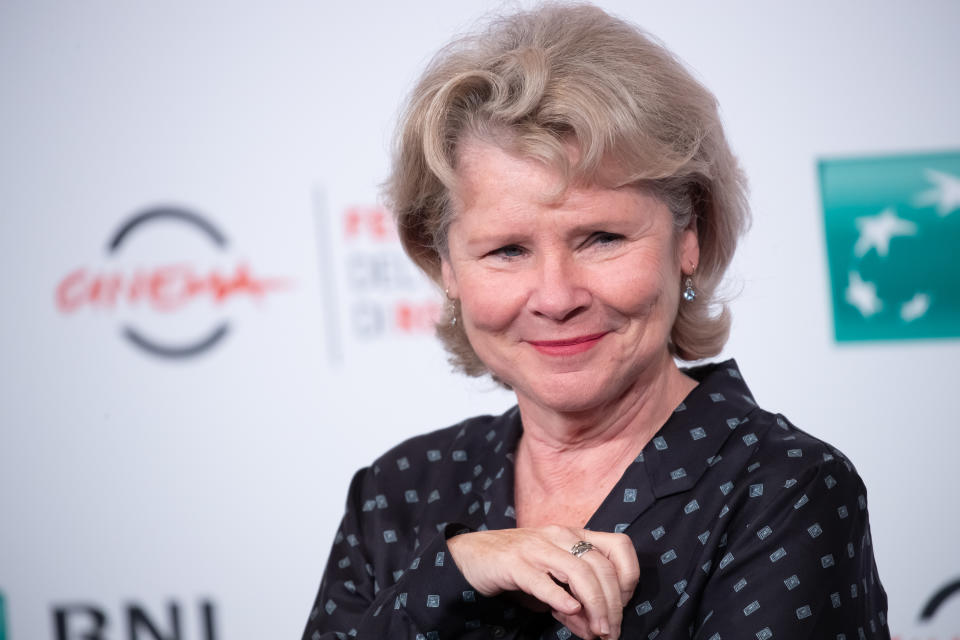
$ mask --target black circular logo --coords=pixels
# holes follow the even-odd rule
[[[228,244],[224,233],[211,222],[197,214],[186,209],[174,207],[155,207],[140,212],[123,222],[109,240],[107,247],[107,255],[116,255],[131,236],[159,221],[172,221],[186,226],[205,237],[218,251],[224,251]],[[131,325],[123,325],[121,334],[134,346],[154,356],[173,359],[196,356],[210,350],[222,341],[231,330],[228,322],[222,321],[204,331],[198,338],[185,343],[176,344],[148,335],[141,330]]]

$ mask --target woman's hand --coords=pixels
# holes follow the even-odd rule
[[[630,539],[624,534],[603,533],[554,525],[540,528],[527,528],[481,531],[459,535],[448,539],[448,547],[455,562],[470,584],[482,595],[491,596],[504,592],[517,591],[529,594],[550,608],[553,616],[579,637],[618,638],[624,609],[639,580],[639,566],[637,556]],[[569,551],[580,539],[590,543],[595,547],[578,558]]]

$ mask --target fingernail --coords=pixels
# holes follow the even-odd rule
[[[609,636],[610,632],[610,628],[609,623],[606,619],[602,619],[600,622],[601,631],[601,635],[605,637]]]

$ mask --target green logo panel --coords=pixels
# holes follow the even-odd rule
[[[0,592],[0,640],[8,640],[6,629],[6,625],[5,606],[4,597],[2,592]]]
[[[836,340],[841,341],[916,339],[960,337],[960,158],[960,152],[930,154],[834,159],[819,162],[819,176],[823,204]]]

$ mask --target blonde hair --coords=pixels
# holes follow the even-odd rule
[[[670,52],[638,28],[595,7],[581,4],[549,4],[489,21],[485,29],[452,41],[434,57],[412,92],[398,126],[392,170],[385,186],[386,201],[396,216],[401,243],[410,257],[434,282],[440,284],[441,256],[446,255],[448,230],[453,217],[450,194],[455,189],[458,145],[469,137],[480,138],[552,167],[569,184],[638,185],[662,200],[672,212],[677,230],[696,225],[701,257],[695,275],[696,300],[681,303],[670,335],[673,354],[688,361],[719,354],[729,334],[730,314],[725,302],[717,299],[717,289],[749,219],[745,180],[724,136],[714,96],[694,78]],[[472,348],[460,322],[450,323],[459,308],[452,306],[438,324],[438,333],[455,367],[474,377],[489,372]],[[570,144],[578,151],[571,159]]]

